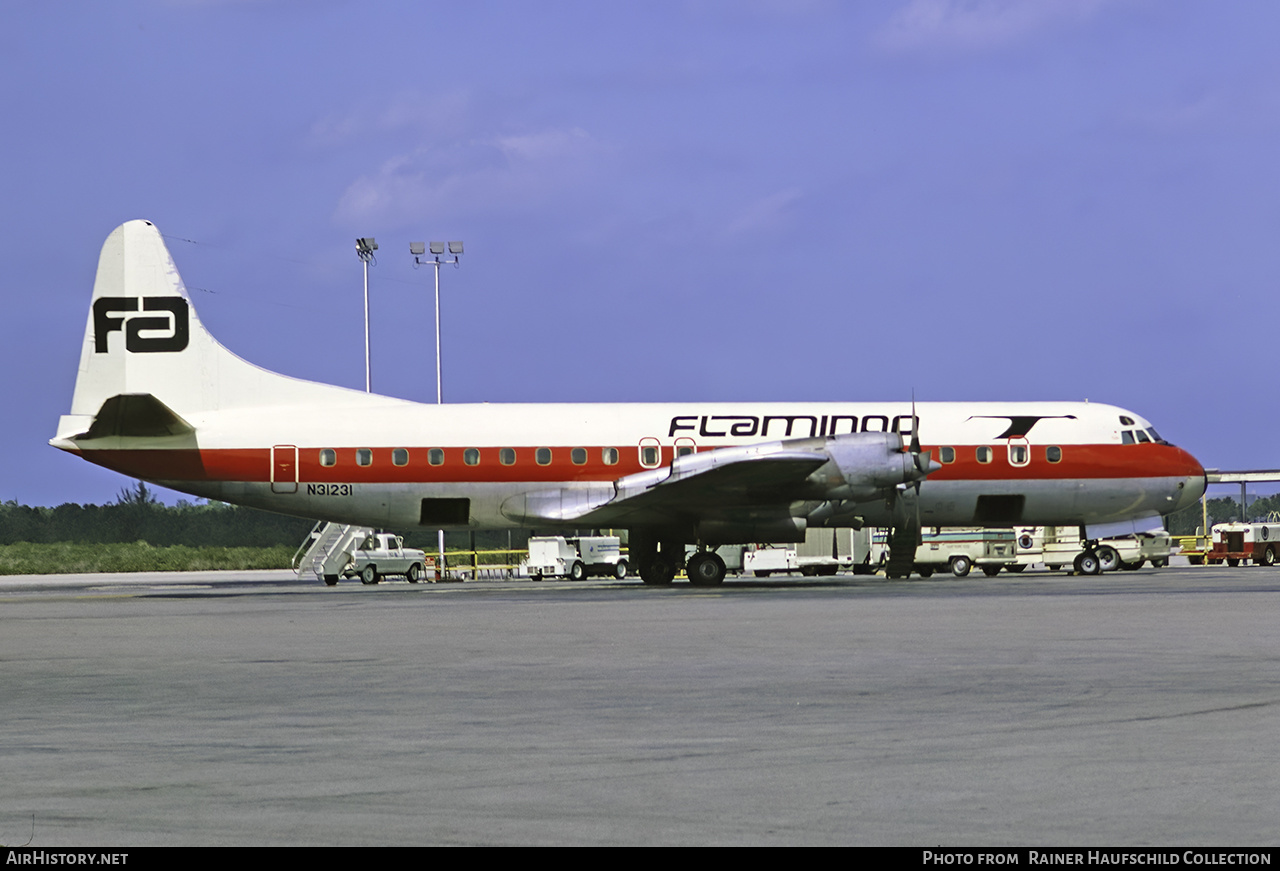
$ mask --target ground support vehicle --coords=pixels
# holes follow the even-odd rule
[[[320,521],[313,528],[294,556],[293,567],[300,576],[308,570],[328,585],[336,585],[341,577],[360,577],[365,584],[375,584],[383,575],[403,575],[412,583],[416,583],[428,568],[435,569],[434,560],[427,558],[423,551],[404,547],[401,537],[386,533],[376,533],[367,527]]]
[[[350,558],[339,574],[345,578],[359,578],[365,584],[376,584],[387,575],[402,575],[411,583],[417,583],[423,576],[429,562],[423,550],[404,547],[402,537],[387,533],[375,533],[366,537],[360,547],[350,552]],[[326,576],[326,583],[335,584],[337,579],[331,580]]]
[[[806,531],[805,541],[791,546],[763,546],[748,547],[743,556],[742,571],[758,577],[767,577],[772,574],[797,572],[806,576],[831,576],[841,571],[870,573],[871,529],[855,530],[851,528],[813,528]]]
[[[1090,548],[1087,541],[1082,540],[1078,526],[1026,527],[1017,529],[1017,548],[1018,560],[1023,566],[1042,562],[1051,572],[1066,569],[1086,574],[1093,574],[1120,569],[1137,570],[1149,562],[1156,567],[1164,567],[1176,549],[1173,539],[1161,531],[1099,540]]]
[[[615,536],[598,536],[570,538],[559,536],[541,536],[528,539],[529,557],[527,563],[527,571],[532,580],[539,581],[548,578],[564,577],[573,580],[579,580],[592,575],[625,578],[628,566],[620,551],[620,539]]]
[[[743,574],[749,573],[758,578],[765,578],[775,573],[786,574],[795,572],[798,568],[795,547],[759,546],[745,552],[743,556]]]
[[[805,541],[796,545],[796,560],[800,573],[806,575],[833,575],[841,571],[857,572],[860,566],[869,567],[871,543],[871,530],[867,528],[856,530],[849,528],[815,528],[807,531]]]
[[[1211,547],[1203,557],[1208,564],[1225,564],[1234,567],[1249,561],[1256,565],[1272,566],[1280,561],[1280,522],[1269,521],[1265,522],[1234,522],[1215,524],[1211,527]]]
[[[917,549],[913,570],[922,577],[929,577],[936,571],[948,568],[955,577],[966,577],[975,565],[989,576],[995,576],[1003,567],[1018,572],[1022,568],[1016,557],[1013,529],[962,528],[924,529],[921,544]]]

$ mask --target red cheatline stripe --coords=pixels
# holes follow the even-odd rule
[[[396,467],[392,461],[392,447],[372,448],[374,462],[366,467],[356,464],[356,448],[337,448],[337,464],[328,467],[319,465],[320,448],[298,449],[299,482],[388,483],[468,483],[609,481],[644,470],[635,446],[619,447],[619,463],[607,466],[601,459],[601,447],[587,447],[587,462],[581,466],[571,462],[571,447],[551,447],[553,462],[544,466],[534,462],[534,447],[518,447],[515,465],[501,465],[498,447],[481,447],[479,465],[464,465],[462,447],[444,448],[444,464],[435,466],[428,464],[428,448],[409,448],[409,464]],[[1032,459],[1025,467],[1010,466],[1005,444],[992,445],[992,463],[977,463],[974,446],[956,447],[956,460],[930,475],[929,480],[1022,480],[1099,479],[1201,476],[1204,470],[1188,452],[1170,445],[1062,445],[1062,462],[1049,464],[1044,458],[1044,446],[1032,446]],[[92,462],[135,477],[163,480],[266,482],[270,480],[271,449],[82,450],[79,454]],[[662,447],[661,465],[667,465],[673,460],[673,447]]]

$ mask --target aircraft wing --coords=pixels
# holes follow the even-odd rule
[[[725,448],[677,457],[670,466],[629,475],[610,483],[527,492],[508,501],[503,507],[504,514],[521,521],[577,521],[599,527],[649,524],[748,513],[789,514],[790,503],[801,500],[871,497],[903,480],[903,456],[897,435],[875,434],[876,439],[841,437],[790,440],[745,447]]]

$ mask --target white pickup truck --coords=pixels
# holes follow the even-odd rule
[[[364,584],[376,584],[384,575],[402,575],[411,583],[417,583],[423,574],[426,559],[424,551],[403,546],[403,537],[387,533],[376,533],[368,536],[360,547],[351,552],[351,558],[342,571],[342,576],[348,578],[359,577]]]

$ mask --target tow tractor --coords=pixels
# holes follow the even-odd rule
[[[626,578],[627,564],[620,551],[620,539],[615,536],[600,536],[569,538],[558,536],[530,537],[528,542],[529,554],[527,569],[529,576],[536,582],[548,577],[566,577],[572,580],[580,580],[591,575],[610,576],[620,579]]]
[[[1235,567],[1249,561],[1256,565],[1273,566],[1280,562],[1280,520],[1269,518],[1267,522],[1233,522],[1214,524],[1211,528],[1211,548],[1203,557],[1210,564],[1220,564],[1225,561],[1228,566]]]

